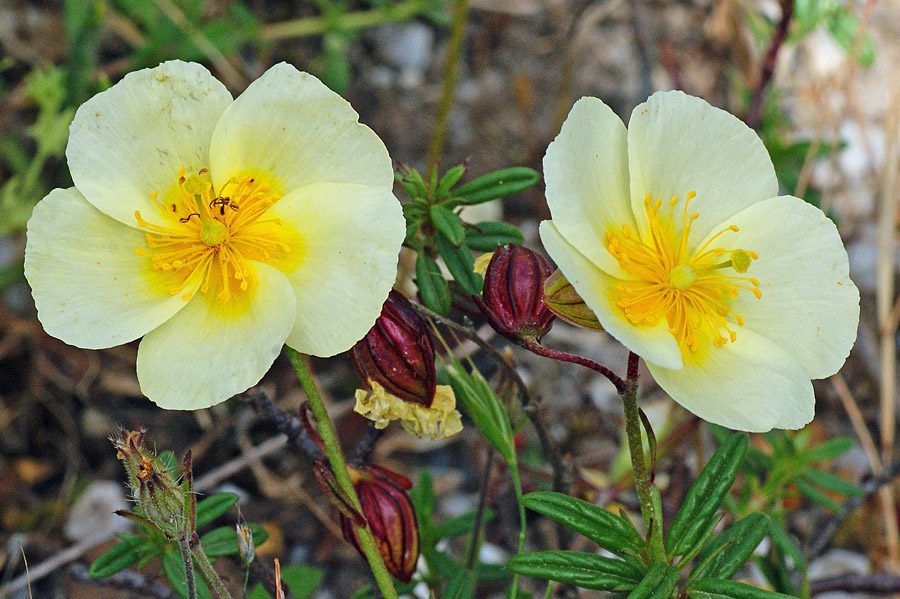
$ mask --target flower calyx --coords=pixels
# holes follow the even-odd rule
[[[550,329],[555,315],[544,303],[544,285],[552,270],[548,262],[538,254],[522,246],[511,244],[505,247],[499,247],[494,253],[486,270],[482,297],[472,296],[490,325],[500,334],[519,345],[538,343]]]
[[[593,311],[589,308],[578,294],[574,287],[565,277],[560,270],[556,270],[546,280],[544,284],[544,296],[543,301],[545,306],[558,317],[564,321],[580,327],[598,331],[604,330]]]

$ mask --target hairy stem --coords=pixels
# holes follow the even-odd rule
[[[196,599],[197,597],[195,585],[193,563],[190,546],[189,538],[185,535],[178,538],[177,543],[182,557],[185,576],[186,592],[189,599]]]
[[[362,512],[358,497],[350,479],[340,445],[324,404],[303,356],[297,351],[285,346],[285,351],[296,373],[309,402],[320,435],[325,447],[325,452],[333,470],[337,482],[351,500],[356,510]],[[384,599],[398,599],[398,595],[368,525],[355,527],[362,548]]]
[[[196,561],[204,578],[220,599],[231,599],[231,596],[221,579],[216,572],[198,541],[192,552],[193,557]]]

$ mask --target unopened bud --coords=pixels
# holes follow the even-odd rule
[[[429,407],[434,399],[436,386],[436,377],[433,346],[426,323],[415,311],[407,299],[400,293],[392,290],[374,326],[353,348],[351,352],[354,361],[364,380],[370,379],[378,383],[389,393],[402,399]]]
[[[358,468],[348,468],[362,508],[363,515],[374,537],[380,553],[390,574],[404,583],[408,583],[414,574],[419,554],[419,534],[414,507],[408,493],[412,485],[407,478],[380,466],[369,465]],[[351,520],[342,514],[341,520],[344,537],[363,554],[356,531]]]
[[[569,323],[581,327],[599,331],[604,330],[593,311],[591,311],[569,281],[563,276],[561,270],[556,270],[544,283],[544,304],[557,316]]]
[[[473,298],[492,327],[503,336],[517,343],[527,340],[538,342],[551,328],[554,315],[543,303],[544,282],[551,273],[551,268],[545,259],[525,247],[511,244],[495,251],[485,274],[482,298]]]
[[[248,566],[252,563],[255,557],[255,546],[250,529],[244,524],[236,524],[237,542],[240,555],[243,562]]]

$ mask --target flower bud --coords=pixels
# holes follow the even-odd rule
[[[544,303],[547,308],[562,320],[581,327],[599,331],[604,330],[593,311],[590,310],[571,284],[562,274],[561,270],[557,270],[544,282]]]
[[[170,470],[154,453],[143,446],[143,431],[128,431],[122,430],[118,436],[110,439],[117,450],[117,457],[123,461],[132,493],[132,497],[141,511],[142,515],[131,512],[117,512],[126,517],[151,525],[168,539],[191,538],[194,532],[194,496],[192,492],[191,458],[189,452],[184,458],[184,483],[180,485]]]
[[[492,327],[503,336],[517,343],[527,340],[538,342],[550,330],[554,316],[543,303],[543,284],[552,271],[547,261],[533,251],[521,246],[510,244],[495,251],[485,275],[482,298],[473,298]]]
[[[426,323],[415,311],[407,299],[392,289],[374,326],[353,348],[351,352],[354,361],[364,380],[374,380],[389,393],[404,400],[430,407],[435,396],[436,378],[433,347]]]
[[[419,534],[414,507],[407,491],[413,484],[406,478],[385,468],[373,464],[358,468],[348,468],[361,505],[364,517],[372,533],[389,573],[402,582],[409,583],[415,571],[419,554]],[[344,537],[363,554],[356,531],[351,520],[342,514],[341,521]]]

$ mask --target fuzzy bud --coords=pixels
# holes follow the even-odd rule
[[[604,330],[593,311],[590,310],[569,281],[562,274],[558,269],[544,282],[544,303],[549,310],[566,322],[585,328],[600,331]]]
[[[368,465],[357,469],[352,467],[348,469],[359,499],[364,517],[372,533],[389,573],[402,582],[409,583],[415,571],[419,554],[419,532],[414,508],[408,493],[413,484],[406,478],[381,466]],[[351,520],[342,513],[341,520],[343,536],[363,554],[356,531]]]
[[[433,346],[426,323],[415,311],[407,299],[400,293],[392,290],[374,326],[353,348],[351,352],[354,361],[364,380],[370,379],[381,385],[387,392],[404,400],[430,407],[434,399],[436,387],[436,377]]]
[[[485,274],[482,298],[472,297],[490,324],[497,332],[514,342],[520,343],[524,340],[539,342],[551,328],[554,315],[543,303],[544,282],[551,273],[551,268],[547,261],[533,251],[521,246],[510,244],[495,251]]]

